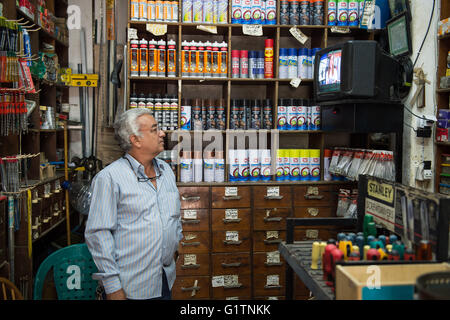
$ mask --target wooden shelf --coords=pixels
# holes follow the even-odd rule
[[[38,235],[40,236],[36,239],[33,239],[33,244],[37,242],[47,235],[49,233],[55,229],[59,226],[64,222],[66,221],[66,217],[65,216],[55,224],[45,231],[42,233]],[[65,212],[62,213],[60,213],[65,215]]]
[[[346,184],[347,185],[356,184],[358,181],[251,181],[241,182],[202,182],[198,183],[194,182],[187,183],[177,182],[177,187],[187,187],[216,186],[237,186],[235,187],[244,186],[265,186],[302,185],[342,185]]]
[[[446,88],[448,89],[437,89],[436,92],[439,93],[450,93],[450,88]]]
[[[450,147],[450,142],[443,142],[435,141],[435,144],[441,146]]]
[[[438,36],[438,40],[443,40],[450,39],[450,33],[446,33],[448,34],[443,34],[445,35]]]

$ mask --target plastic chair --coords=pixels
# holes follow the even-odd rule
[[[54,279],[58,300],[95,300],[96,296],[97,281],[92,279],[92,274],[97,272],[97,268],[93,261],[92,257],[85,243],[68,246],[58,250],[47,257],[40,266],[35,277],[34,290],[34,300],[41,300],[44,281],[48,272],[53,268]]]
[[[23,296],[18,288],[12,282],[5,278],[1,277],[0,278],[1,289],[0,294],[0,300],[24,300]]]

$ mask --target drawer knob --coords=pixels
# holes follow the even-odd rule
[[[242,244],[242,241],[241,240],[235,241],[237,240],[223,240],[223,243],[227,245],[238,245]]]
[[[264,198],[267,200],[281,200],[285,197],[283,196],[267,196],[267,194]]]
[[[221,266],[225,268],[240,267],[242,264],[240,262],[236,262],[238,263],[224,263],[220,264],[223,265]]]
[[[199,246],[200,244],[200,242],[190,242],[192,243],[181,242],[182,246]]]
[[[193,220],[189,220],[181,219],[182,224],[199,224],[200,222],[201,221],[197,219]]]
[[[230,223],[237,223],[241,222],[242,219],[240,218],[236,218],[238,219],[223,219],[223,221],[225,224]]]
[[[319,213],[319,209],[317,208],[308,208],[307,211],[310,216],[314,216],[314,217],[318,215]]]
[[[182,265],[181,267],[183,270],[188,269],[196,269],[200,268],[200,264],[193,264],[189,265]]]
[[[223,196],[223,200],[226,201],[237,200],[241,200],[242,197],[240,196]]]
[[[278,222],[282,221],[283,218],[281,217],[274,217],[268,218],[270,217],[265,217],[264,220],[266,222]]]
[[[182,195],[182,199],[183,201],[187,201],[191,202],[198,201],[200,200],[200,196],[196,196]]]
[[[243,286],[243,285],[239,283],[237,284],[224,286],[223,288],[226,289],[231,289],[242,288]]]

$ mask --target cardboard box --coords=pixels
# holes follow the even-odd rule
[[[438,119],[437,123],[437,127],[440,128],[448,128],[450,127],[449,124],[450,126],[449,120],[445,119]]]
[[[438,112],[438,119],[441,120],[450,120],[450,109],[439,109]]]
[[[448,128],[438,128],[440,127],[436,128],[436,141],[441,142],[447,142],[448,140]]]
[[[438,30],[437,34],[438,36],[442,36],[450,32],[450,18],[446,18],[438,22]]]
[[[417,278],[426,273],[442,271],[450,271],[450,263],[409,264],[388,265],[347,266],[338,265],[336,268],[336,300],[410,300],[414,299],[414,291]]]

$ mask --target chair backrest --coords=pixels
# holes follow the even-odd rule
[[[35,278],[34,289],[34,300],[41,300],[44,280],[48,272],[53,268],[54,279],[58,300],[94,300],[97,286],[97,281],[92,279],[92,274],[98,271],[87,247],[84,243],[69,246],[58,250],[47,257],[40,266]]]
[[[24,300],[23,296],[18,288],[9,280],[5,278],[1,277],[0,278],[0,300]]]

